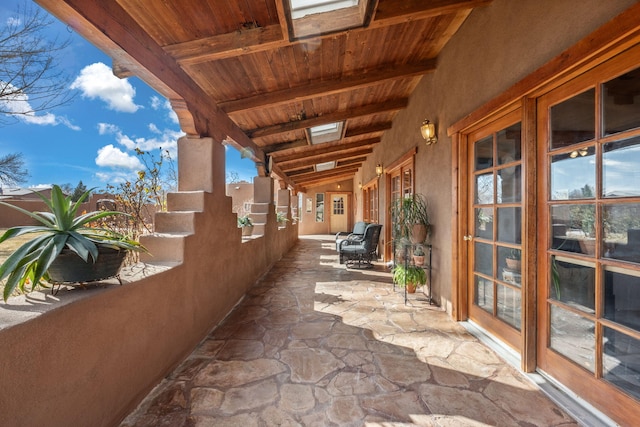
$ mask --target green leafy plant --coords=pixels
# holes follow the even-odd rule
[[[114,249],[121,249],[135,251],[147,251],[138,243],[115,231],[104,228],[91,227],[91,223],[95,223],[103,218],[123,214],[116,211],[95,211],[77,216],[82,203],[89,195],[91,190],[87,191],[75,202],[65,196],[59,186],[53,186],[50,199],[36,193],[47,205],[49,212],[32,212],[4,202],[0,203],[18,210],[36,221],[41,225],[11,227],[0,238],[0,243],[17,236],[33,233],[37,233],[36,237],[21,246],[0,265],[0,280],[6,279],[3,295],[5,302],[18,286],[22,292],[28,292],[49,279],[47,272],[51,265],[65,247],[72,251],[86,262],[95,262],[98,257],[98,244]]]
[[[420,245],[418,245],[414,250],[413,255],[416,256],[423,256],[425,255],[423,247]]]
[[[290,220],[287,218],[287,214],[279,211],[276,211],[276,217],[277,221],[279,224],[283,224]]]
[[[420,267],[410,265],[406,267],[401,264],[399,264],[394,267],[392,272],[393,278],[394,283],[402,287],[406,284],[414,284],[417,286],[421,286],[425,284],[427,279],[425,270]]]
[[[414,225],[418,224],[427,227],[430,225],[430,221],[428,211],[428,204],[425,198],[419,193],[414,195],[394,200],[390,207],[390,212],[392,220],[392,228],[393,238],[397,240],[411,237]]]
[[[249,227],[253,226],[253,224],[251,218],[247,215],[243,215],[245,216],[239,216],[237,219],[237,221],[238,227],[242,228],[245,227]]]

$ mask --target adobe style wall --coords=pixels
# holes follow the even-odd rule
[[[264,236],[242,243],[241,233],[231,208],[231,198],[225,195],[224,174],[224,147],[210,139],[183,139],[179,141],[180,196],[197,199],[200,206],[190,214],[186,205],[175,206],[192,218],[195,232],[181,239],[183,262],[169,270],[122,286],[114,285],[102,290],[87,290],[82,297],[63,306],[55,301],[83,291],[62,292],[58,297],[47,297],[47,303],[28,302],[22,305],[0,303],[0,320],[14,313],[13,325],[0,328],[3,356],[0,360],[0,425],[15,426],[117,426],[166,374],[185,358],[212,328],[217,325],[255,282],[297,242],[297,226],[289,222],[285,229],[278,229],[274,209],[270,209]],[[25,321],[19,317],[31,317]]]
[[[330,205],[330,198],[333,193],[353,193],[353,181],[347,180],[310,188],[307,192],[302,194],[302,205],[298,214],[301,219],[298,225],[300,235],[331,234],[330,229],[330,217],[329,213]],[[316,194],[324,194],[325,204],[324,221],[320,222],[316,222]],[[311,211],[307,213],[307,200],[311,198]],[[352,218],[350,218],[349,223],[352,229],[353,223]],[[351,203],[354,204],[354,198],[351,196]],[[354,206],[352,211],[355,212]]]
[[[635,0],[494,0],[491,4],[474,10],[439,55],[436,71],[423,77],[410,99],[408,108],[397,115],[390,130],[386,132],[353,181],[366,183],[375,177],[375,164],[390,164],[412,148],[417,147],[415,179],[416,192],[425,195],[429,201],[432,226],[430,241],[433,245],[433,281],[436,300],[451,313],[452,251],[451,241],[453,212],[452,208],[453,180],[451,138],[447,136],[447,128],[543,65],[634,4]],[[437,124],[438,144],[426,146],[418,129],[425,118]],[[380,202],[381,216],[386,205],[386,183],[380,179]]]

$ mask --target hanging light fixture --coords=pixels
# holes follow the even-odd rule
[[[425,140],[427,145],[433,144],[437,142],[437,139],[435,125],[428,120],[425,119],[422,124],[420,128],[421,134]]]
[[[379,177],[381,176],[383,172],[383,167],[381,163],[377,164],[376,169],[375,168],[377,176]]]

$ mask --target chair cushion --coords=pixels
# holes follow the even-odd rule
[[[354,224],[354,226],[352,234],[357,234],[361,235],[364,234],[366,227],[368,224],[367,222],[359,221]]]

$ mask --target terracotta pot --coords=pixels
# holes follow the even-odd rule
[[[583,253],[589,255],[595,255],[595,250],[596,242],[594,238],[585,238],[587,239],[583,239],[579,240],[579,245],[582,252]]]
[[[521,269],[521,260],[518,260],[510,258],[506,258],[505,260],[506,262],[507,268],[514,271],[520,271]]]
[[[424,255],[422,256],[413,255],[414,264],[417,266],[421,266],[424,265],[425,257]]]
[[[242,236],[252,236],[253,226],[245,226],[243,227],[242,228]]]
[[[99,255],[95,262],[86,262],[76,254],[66,247],[57,258],[52,263],[48,271],[49,276],[53,283],[63,283],[90,282],[114,277],[118,275],[127,252],[126,250],[117,250],[105,247],[98,246]]]
[[[428,233],[429,227],[422,224],[414,224],[412,227],[411,236],[410,238],[412,243],[416,244],[419,243],[423,243],[426,239]]]
[[[411,283],[407,283],[407,293],[408,293],[412,294],[416,292],[417,287],[416,284]]]

